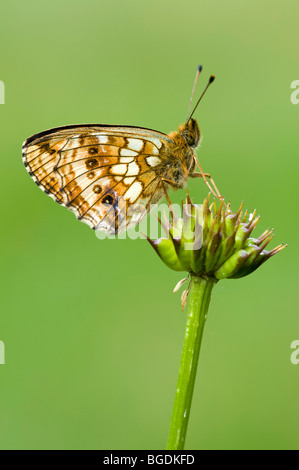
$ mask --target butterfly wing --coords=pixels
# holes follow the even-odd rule
[[[172,141],[167,135],[153,130],[135,127],[88,125],[74,125],[49,130],[32,136],[23,143],[23,160],[27,170],[35,182],[49,195],[59,203],[73,211],[78,218],[94,229],[99,229],[111,233],[116,233],[138,223],[150,208],[150,204],[156,202],[164,196],[162,179],[165,172],[165,156]]]

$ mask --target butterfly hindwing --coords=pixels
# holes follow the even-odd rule
[[[163,195],[163,151],[171,141],[167,135],[148,129],[132,127],[87,125],[85,126],[70,126],[49,130],[33,136],[25,141],[23,147],[23,158],[26,168],[36,183],[55,200],[73,211],[77,217],[95,229],[99,229],[114,233],[139,222],[149,209],[150,204],[158,201]]]

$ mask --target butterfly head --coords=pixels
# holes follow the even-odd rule
[[[179,126],[179,132],[185,140],[188,145],[189,146],[194,149],[198,147],[200,140],[201,135],[199,127],[197,122],[195,119],[191,118],[184,124]]]

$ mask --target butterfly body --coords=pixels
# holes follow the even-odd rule
[[[200,139],[200,131],[196,120],[190,119],[186,123],[180,126],[178,132],[173,132],[168,135],[147,128],[101,125],[95,124],[67,126],[48,130],[34,135],[26,140],[23,145],[23,159],[26,169],[35,182],[56,201],[73,211],[77,217],[95,229],[103,230],[109,233],[116,233],[138,223],[150,209],[151,204],[157,203],[165,194],[169,188],[179,189],[185,186],[189,177],[196,176],[194,155]]]

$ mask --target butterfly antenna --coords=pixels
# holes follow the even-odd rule
[[[186,121],[188,121],[188,118],[190,114],[191,108],[192,103],[195,90],[199,76],[202,70],[202,65],[199,65],[197,69],[196,75],[192,91],[191,96],[190,102],[188,110],[187,118]]]
[[[213,75],[212,74],[202,94],[198,100],[191,114],[187,120],[188,123],[190,119],[191,119],[196,109],[209,87],[213,82],[215,80],[215,76]]]

